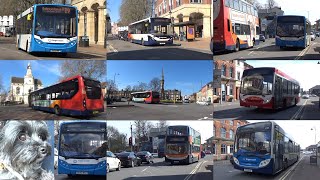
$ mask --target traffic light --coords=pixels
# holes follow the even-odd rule
[[[129,137],[129,146],[132,146],[132,137]]]

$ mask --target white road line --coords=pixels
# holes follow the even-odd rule
[[[285,179],[296,167],[301,161],[304,156],[300,158],[298,162],[287,171],[283,176],[278,179],[279,180],[285,180]]]
[[[307,51],[311,48],[312,45],[313,47],[313,43],[311,44],[300,53],[294,60],[298,60],[303,56],[304,56]]]
[[[192,175],[196,174],[195,173],[203,162],[199,163],[197,165],[189,174],[184,180],[189,180],[192,176]]]
[[[308,98],[299,109],[292,117],[290,120],[296,120],[299,115],[306,104],[308,100]]]
[[[248,53],[249,56],[251,54],[255,51],[250,51],[252,52]]]
[[[146,168],[141,171],[142,172],[146,171],[150,166]]]

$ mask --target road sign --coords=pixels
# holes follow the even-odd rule
[[[220,88],[221,84],[221,69],[215,69],[214,73],[213,86],[215,88]]]

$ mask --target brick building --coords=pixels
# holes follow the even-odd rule
[[[249,123],[248,122],[244,120],[214,120],[213,123],[213,137],[207,140],[207,144],[211,144],[211,150],[214,156],[213,160],[224,160],[233,152],[234,148],[234,139],[237,127],[244,125]]]
[[[174,26],[174,30],[176,33],[180,32],[184,29],[183,25],[194,24],[195,26],[196,37],[211,37],[212,27],[211,17],[210,14],[212,10],[211,7],[211,0],[155,0],[154,12],[156,17],[162,17],[171,18]]]

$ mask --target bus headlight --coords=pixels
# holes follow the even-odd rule
[[[77,42],[77,40],[73,40],[75,41],[71,41],[70,44],[72,46],[74,46]]]
[[[35,40],[38,44],[42,44],[43,42],[40,40],[35,38]]]
[[[233,160],[235,164],[240,165],[238,159],[235,157],[233,157]]]
[[[263,167],[267,166],[270,162],[271,159],[268,159],[261,161],[259,165],[259,167]]]

